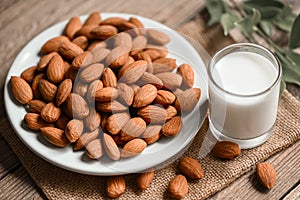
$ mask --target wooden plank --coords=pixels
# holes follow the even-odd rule
[[[261,184],[257,178],[255,174],[255,168],[251,171],[242,176],[231,184],[230,186],[224,189],[210,198],[210,200],[239,199],[276,199],[283,198],[286,194],[295,184],[299,184],[300,176],[300,171],[298,170],[300,167],[300,154],[297,152],[300,152],[300,141],[299,141],[290,147],[275,155],[266,160],[273,165],[277,173],[277,181],[274,187],[270,190],[265,189]],[[299,195],[300,190],[299,185],[291,195]]]
[[[286,197],[282,199],[285,200],[291,200],[300,199],[300,184],[296,186],[297,187],[293,189],[290,193],[285,196]]]

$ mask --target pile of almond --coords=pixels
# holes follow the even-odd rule
[[[142,23],[136,18],[125,19],[118,17],[113,17],[102,20],[99,12],[93,12],[83,24],[78,16],[70,19],[65,28],[64,35],[49,39],[41,48],[42,56],[37,65],[24,70],[20,76],[11,76],[11,87],[13,95],[17,101],[29,107],[28,112],[24,117],[24,121],[29,129],[40,131],[46,140],[57,147],[65,147],[72,144],[74,151],[84,149],[89,157],[97,160],[105,154],[113,160],[134,156],[142,152],[147,146],[159,140],[162,136],[171,137],[176,136],[182,128],[182,113],[188,113],[193,110],[201,95],[201,89],[193,88],[194,82],[194,70],[189,64],[182,64],[178,67],[175,59],[167,57],[168,51],[164,45],[170,41],[169,36],[161,31],[153,29],[145,29]]]

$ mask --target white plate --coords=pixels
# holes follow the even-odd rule
[[[10,76],[15,75],[20,76],[21,72],[25,69],[38,63],[39,58],[38,54],[41,47],[47,40],[55,36],[61,35],[67,21],[61,22],[47,29],[38,35],[27,44],[18,55],[14,61],[7,75],[4,94],[5,106],[9,120],[16,133],[26,146],[38,155],[44,159],[55,165],[71,171],[92,175],[112,175],[132,173],[141,171],[156,166],[163,166],[171,161],[186,148],[195,136],[203,122],[207,111],[207,75],[205,66],[203,61],[191,44],[183,37],[175,31],[160,23],[143,17],[130,14],[110,13],[101,13],[103,19],[114,16],[122,17],[127,19],[132,16],[137,18],[142,21],[146,28],[158,28],[162,31],[166,32],[170,37],[172,41],[166,46],[169,50],[169,56],[177,59],[177,64],[188,63],[193,66],[195,73],[195,87],[201,88],[202,92],[201,98],[196,107],[192,112],[183,118],[183,127],[180,133],[174,138],[162,138],[157,142],[147,147],[140,155],[130,158],[117,161],[112,161],[105,157],[95,161],[88,159],[82,151],[74,152],[71,147],[59,148],[53,146],[45,141],[39,133],[27,129],[22,126],[23,117],[26,113],[25,107],[16,102],[12,96],[9,84]],[[82,16],[81,21],[85,20],[87,16]]]

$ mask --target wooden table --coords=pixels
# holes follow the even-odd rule
[[[0,0],[0,56],[1,64],[0,83],[3,85],[7,72],[15,57],[24,45],[32,38],[46,28],[60,21],[68,19],[73,16],[87,14],[93,11],[108,12],[122,12],[136,14],[151,18],[167,25],[172,28],[176,28],[197,16],[204,7],[204,0],[120,0],[116,1],[102,0],[53,0],[49,1],[43,0]],[[214,195],[211,199],[281,199],[291,199],[300,198],[300,175],[299,171],[300,165],[300,140],[290,147],[269,158],[268,161],[274,164],[278,174],[278,183],[282,189],[266,193],[258,189],[259,185],[252,172],[247,173],[234,182],[227,188]],[[41,190],[38,188],[13,152],[0,134],[0,199],[46,199]],[[300,88],[289,84],[288,88],[293,94],[299,98],[300,94]],[[5,117],[3,102],[3,98],[1,98],[0,104],[0,117]],[[1,94],[3,94],[3,88],[1,88]]]

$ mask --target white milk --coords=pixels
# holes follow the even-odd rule
[[[215,84],[209,83],[210,101],[210,120],[214,127],[216,129],[224,135],[228,136],[235,139],[251,139],[265,134],[271,131],[275,122],[276,118],[279,95],[279,90],[280,84],[275,85],[276,88],[270,88],[276,80],[278,75],[278,72],[273,63],[266,58],[258,54],[250,52],[233,52],[222,57],[215,65],[211,72]],[[222,89],[218,88],[219,85]],[[264,92],[269,89],[270,91]]]

